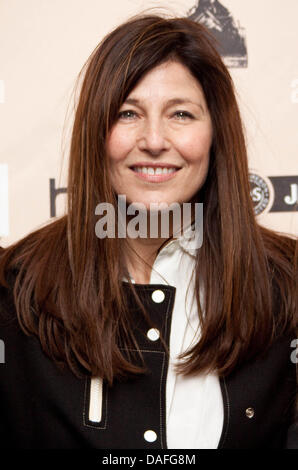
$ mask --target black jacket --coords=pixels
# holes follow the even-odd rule
[[[5,362],[0,364],[0,448],[40,448],[73,449],[78,448],[113,449],[167,449],[165,396],[168,359],[160,340],[151,342],[146,335],[148,328],[128,288],[127,293],[131,310],[135,316],[136,335],[149,373],[122,382],[118,381],[110,388],[103,382],[102,419],[100,423],[90,422],[88,412],[90,388],[90,377],[78,378],[67,368],[61,371],[42,352],[38,338],[25,335],[19,326],[10,289],[0,288],[0,338],[5,344]],[[294,415],[297,392],[295,364],[290,360],[292,336],[279,338],[264,357],[248,362],[220,381],[224,405],[224,423],[219,448],[238,449],[274,448],[298,448],[298,430]],[[136,285],[141,297],[150,308],[150,316],[159,327],[168,344],[176,287],[163,285]],[[164,302],[157,304],[152,301],[151,294],[158,288],[165,293]],[[156,441],[149,443],[144,438],[144,432],[149,429],[157,433]]]

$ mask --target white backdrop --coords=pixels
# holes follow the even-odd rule
[[[188,16],[198,8],[198,0],[173,1],[99,0],[0,0],[0,245],[6,246],[48,221],[51,216],[62,214],[64,209],[69,135],[71,128],[72,106],[72,93],[78,73],[88,57],[103,36],[116,26],[131,16],[148,8],[157,7],[178,16]],[[298,234],[298,214],[293,210],[297,204],[298,181],[297,160],[298,135],[297,131],[298,101],[298,30],[297,26],[298,0],[220,0],[219,4],[227,9],[244,35],[247,51],[247,65],[230,67],[246,129],[250,170],[252,174],[252,194],[260,222],[279,231]],[[214,7],[214,0],[209,0],[209,5]]]

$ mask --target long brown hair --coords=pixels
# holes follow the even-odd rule
[[[135,362],[124,357],[119,342],[127,349],[137,346],[121,280],[127,272],[124,264],[123,243],[117,238],[97,239],[95,232],[95,207],[100,202],[117,203],[109,178],[108,161],[105,150],[106,138],[117,118],[120,106],[142,76],[154,67],[168,60],[176,60],[186,65],[202,86],[211,116],[214,134],[207,179],[197,198],[204,203],[204,242],[197,255],[196,280],[196,292],[201,329],[200,340],[184,358],[178,370],[186,375],[215,369],[219,375],[227,374],[243,361],[257,356],[269,347],[275,336],[295,327],[297,319],[294,308],[294,266],[295,240],[275,233],[258,225],[255,219],[250,193],[246,147],[241,120],[230,75],[215,47],[212,38],[203,26],[185,18],[166,19],[155,15],[148,15],[133,18],[110,33],[93,52],[83,70],[84,76],[75,118],[71,142],[68,187],[68,210],[66,215],[31,234],[2,252],[0,267],[0,282],[5,285],[7,273],[15,270],[16,280],[14,287],[15,304],[20,324],[26,333],[37,335],[45,352],[58,363],[67,364],[76,374],[83,368],[95,375],[101,376],[111,384],[114,378],[144,371]],[[199,292],[202,288],[204,292],[204,306],[200,305]]]

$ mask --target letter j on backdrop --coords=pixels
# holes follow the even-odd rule
[[[8,164],[0,164],[0,237],[7,236],[9,235],[9,227],[8,206]]]

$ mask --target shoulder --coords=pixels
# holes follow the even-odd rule
[[[298,249],[297,238],[286,234],[278,233],[260,226],[264,248],[266,253],[266,261],[268,268],[272,297],[272,305],[275,312],[281,319],[290,320],[290,324],[296,328],[297,326],[297,295],[296,291],[297,287]]]

